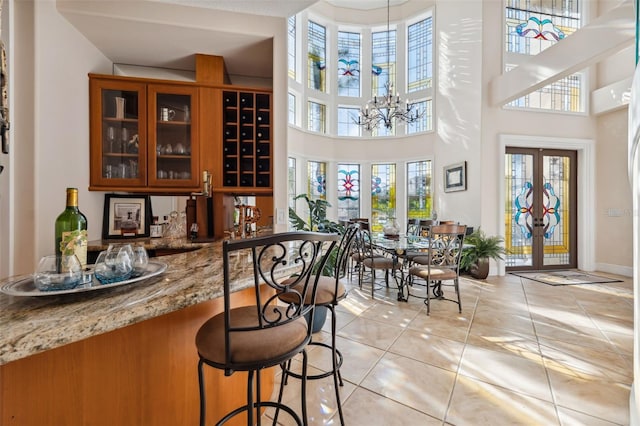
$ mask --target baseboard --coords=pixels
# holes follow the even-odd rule
[[[596,263],[595,271],[599,271],[618,275],[628,277],[633,277],[633,266],[627,266],[611,264],[601,263]]]

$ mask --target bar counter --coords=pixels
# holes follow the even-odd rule
[[[196,243],[184,240],[151,240],[146,247],[196,250],[152,259],[169,265],[163,274],[132,284],[86,292],[54,296],[22,297],[0,294],[0,425],[160,425],[197,424],[198,413],[197,356],[194,339],[198,327],[211,316],[223,310],[223,266],[220,242]],[[210,367],[207,372],[208,420],[212,421],[229,407],[237,406],[245,396],[245,375],[238,372],[228,377]],[[233,303],[237,305],[251,303],[253,290],[248,282],[233,289]],[[249,273],[250,264],[240,256],[231,273],[244,274]],[[262,396],[269,399],[273,383],[273,372],[265,376]],[[90,243],[89,250],[100,250],[101,246]]]

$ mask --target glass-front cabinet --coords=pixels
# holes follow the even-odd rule
[[[149,163],[149,172],[148,177],[150,186],[173,187],[197,187],[199,181],[197,131],[198,104],[197,99],[198,93],[197,88],[165,85],[148,85],[148,121],[153,124],[149,127],[149,140],[154,142],[149,145],[148,153]]]
[[[91,145],[90,149],[91,165],[91,186],[133,187],[146,186],[147,143],[146,106],[146,85],[133,82],[112,82],[105,80],[91,80],[91,91],[92,95],[91,110]]]
[[[177,193],[198,191],[200,183],[198,132],[198,88],[193,86],[176,84],[154,84],[129,80],[125,78],[92,76],[90,80],[91,136],[90,156],[91,160],[91,190],[111,190],[142,191],[167,190]]]

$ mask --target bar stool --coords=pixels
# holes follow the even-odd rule
[[[287,412],[298,425],[307,424],[306,391],[307,356],[305,349],[312,338],[313,305],[304,301],[315,301],[318,279],[313,273],[315,267],[323,267],[329,256],[322,256],[323,249],[332,250],[339,239],[339,235],[313,232],[287,232],[268,236],[223,242],[224,311],[206,321],[197,332],[195,342],[199,357],[198,370],[200,397],[200,425],[205,426],[206,408],[203,369],[204,364],[224,371],[226,377],[237,371],[247,371],[247,404],[237,408],[224,416],[217,424],[223,424],[240,413],[247,412],[247,425],[254,426],[254,411],[258,416],[258,424],[262,407],[276,407],[276,416],[280,410]],[[280,365],[284,369],[285,363],[299,353],[303,355],[302,380],[302,419],[289,407],[281,403],[284,383],[281,383],[278,402],[260,400],[260,373],[262,369]],[[248,278],[252,281],[256,295],[255,304],[243,307],[230,307],[230,293],[245,284]],[[264,286],[268,286],[276,293],[264,297]],[[279,295],[291,294],[288,303],[283,304]],[[251,267],[245,268],[237,267],[239,258],[243,265]],[[304,315],[311,317],[308,322]],[[254,387],[254,374],[257,382]],[[258,391],[254,398],[255,387]]]
[[[312,340],[308,345],[315,345],[327,348],[332,351],[332,370],[315,375],[307,375],[306,380],[322,379],[333,375],[336,400],[341,424],[344,425],[344,420],[339,392],[339,386],[344,386],[340,371],[343,360],[343,356],[336,346],[336,313],[335,308],[347,295],[347,290],[342,280],[346,275],[346,269],[352,250],[352,245],[360,227],[358,223],[347,226],[340,242],[330,254],[331,259],[326,264],[332,263],[334,267],[332,276],[323,275],[318,277],[317,291],[315,302],[305,299],[305,303],[313,304],[317,307],[325,307],[331,311],[331,344]],[[289,361],[283,375],[282,381],[286,384],[287,377],[290,376],[301,379],[302,375],[292,372],[290,366],[291,362]],[[280,294],[279,298],[289,304],[292,294]]]

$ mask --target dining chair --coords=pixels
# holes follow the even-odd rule
[[[197,331],[195,342],[199,357],[198,374],[200,397],[200,425],[205,426],[206,411],[204,365],[223,370],[226,377],[237,371],[247,371],[247,403],[226,414],[217,424],[222,424],[239,414],[247,413],[247,425],[259,424],[263,407],[276,407],[276,417],[281,409],[288,413],[298,425],[308,424],[306,402],[307,355],[305,349],[311,340],[314,309],[313,303],[316,298],[319,276],[312,273],[317,268],[322,268],[330,257],[322,255],[323,250],[331,251],[339,239],[337,234],[309,232],[287,232],[266,236],[222,242],[224,289],[224,311],[206,321]],[[263,369],[279,365],[284,369],[286,362],[302,352],[302,379],[301,390],[302,418],[290,407],[282,403],[283,387],[281,383],[277,402],[260,400],[260,374]],[[245,287],[248,282],[255,289],[255,302],[249,306],[237,307],[231,306],[230,298],[232,291]],[[286,303],[281,302],[284,294],[290,295]]]
[[[459,311],[461,314],[461,303],[459,287],[459,267],[466,229],[465,225],[446,224],[430,226],[428,237],[429,244],[425,256],[416,256],[412,258],[413,265],[409,267],[409,295],[420,297],[410,291],[416,283],[415,278],[419,278],[425,281],[426,293],[424,297],[428,316],[430,312],[430,290],[439,299],[452,301],[458,304]],[[442,286],[453,286],[457,300],[445,298]],[[447,281],[452,281],[452,284],[442,284]]]
[[[361,262],[358,281],[360,290],[362,289],[366,268],[370,269],[371,287],[371,297],[374,298],[375,282],[375,270],[385,270],[385,284],[389,288],[389,276],[390,270],[393,274],[402,267],[396,257],[389,256],[379,251],[375,246],[372,239],[371,234],[368,230],[360,230],[358,242],[359,257]]]
[[[347,226],[338,245],[332,251],[325,254],[331,257],[324,265],[332,265],[329,275],[323,275],[320,270],[313,273],[319,274],[315,301],[309,298],[305,300],[305,304],[313,304],[316,308],[323,307],[331,311],[331,344],[312,339],[309,345],[314,345],[326,348],[332,351],[332,370],[314,375],[307,375],[305,379],[310,380],[320,379],[333,376],[336,401],[341,424],[345,425],[339,391],[344,384],[340,372],[340,368],[343,362],[343,355],[336,347],[336,331],[337,327],[335,307],[347,296],[346,283],[342,280],[346,279],[346,267],[352,252],[352,246],[360,227],[358,223]],[[302,375],[296,373],[291,370],[289,361],[286,369],[283,373],[283,381],[286,385],[288,376],[302,379]],[[292,293],[284,293],[279,295],[280,299],[288,303],[294,302]]]

